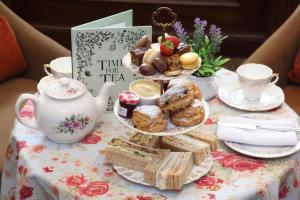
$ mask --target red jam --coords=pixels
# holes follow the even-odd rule
[[[132,116],[133,110],[135,109],[139,102],[139,98],[135,93],[128,91],[123,91],[119,93],[119,102],[118,115],[125,118],[131,118]]]

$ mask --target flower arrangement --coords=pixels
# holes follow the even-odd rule
[[[194,31],[190,38],[187,34],[180,21],[178,21],[172,26],[176,34],[182,42],[189,43],[193,51],[197,53],[201,57],[202,61],[202,65],[193,75],[200,77],[206,77],[214,75],[214,73],[220,69],[224,64],[230,60],[229,58],[224,58],[221,56],[216,57],[216,53],[220,52],[220,48],[222,41],[228,36],[221,36],[221,29],[215,25],[211,25],[208,31],[208,35],[206,32],[207,22],[208,21],[199,19],[198,17],[194,19]]]

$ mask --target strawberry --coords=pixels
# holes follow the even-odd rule
[[[166,36],[165,39],[167,41],[171,41],[173,43],[174,49],[176,49],[180,43],[180,42],[179,38],[178,38],[174,36]]]
[[[160,44],[160,48],[161,54],[167,56],[172,54],[174,50],[174,46],[172,42],[170,41],[164,41],[164,42]]]

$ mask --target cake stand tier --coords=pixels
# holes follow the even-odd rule
[[[184,184],[188,184],[192,182],[197,180],[208,173],[210,170],[213,164],[213,158],[210,154],[204,161],[202,161],[201,165],[193,165],[192,170]],[[144,185],[150,185],[144,181],[144,173],[123,167],[115,165],[113,165],[113,167],[119,175],[130,181]]]
[[[159,80],[163,81],[164,80],[171,80],[175,78],[179,78],[184,77],[193,73],[199,68],[201,67],[201,58],[198,59],[200,59],[199,66],[193,69],[189,70],[182,69],[180,74],[176,76],[166,76],[163,74],[157,71],[156,71],[154,75],[150,76],[146,76],[142,75],[139,71],[139,66],[135,65],[136,64],[131,63],[131,57],[130,53],[128,53],[123,57],[122,61],[123,65],[134,73],[146,79]]]
[[[135,128],[131,120],[131,119],[124,118],[118,115],[119,100],[116,101],[114,105],[114,113],[116,117],[120,122],[133,131],[145,134],[159,136],[170,136],[175,135],[184,134],[198,128],[203,125],[206,120],[208,119],[209,113],[209,107],[207,103],[204,99],[202,99],[204,107],[205,113],[204,118],[202,122],[196,125],[188,127],[178,126],[173,125],[168,118],[168,123],[167,128],[165,131],[159,132],[149,132],[145,131]]]

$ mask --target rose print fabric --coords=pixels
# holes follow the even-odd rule
[[[117,137],[130,131],[116,120],[114,114],[110,113],[104,116],[102,122],[96,123],[95,129],[81,141],[73,144],[59,144],[50,141],[39,131],[25,127],[16,121],[10,143],[7,148],[4,167],[2,174],[1,194],[0,199],[8,200],[19,199],[26,200],[49,199],[62,199],[66,200],[87,199],[130,200],[209,200],[219,199],[230,200],[239,200],[256,199],[260,200],[275,199],[300,199],[300,152],[284,158],[274,159],[261,159],[253,158],[239,154],[230,150],[221,143],[220,148],[212,153],[214,160],[213,167],[207,175],[185,186],[179,191],[161,191],[153,187],[145,186],[133,183],[119,176],[110,165],[104,164],[105,147],[112,137]],[[217,118],[222,115],[238,115],[246,113],[230,108],[217,99],[209,100],[210,115],[201,130],[215,135]],[[295,118],[299,117],[285,104],[280,107],[269,112],[280,117]],[[32,103],[28,102],[20,113],[22,117],[28,120],[34,120],[34,113]],[[64,127],[70,127],[68,123],[79,121],[81,122],[90,120],[80,116],[74,116],[74,120],[70,119],[62,124],[65,132],[70,130]],[[229,81],[236,76],[232,73],[227,73],[223,70],[220,76],[224,76],[223,81]]]

